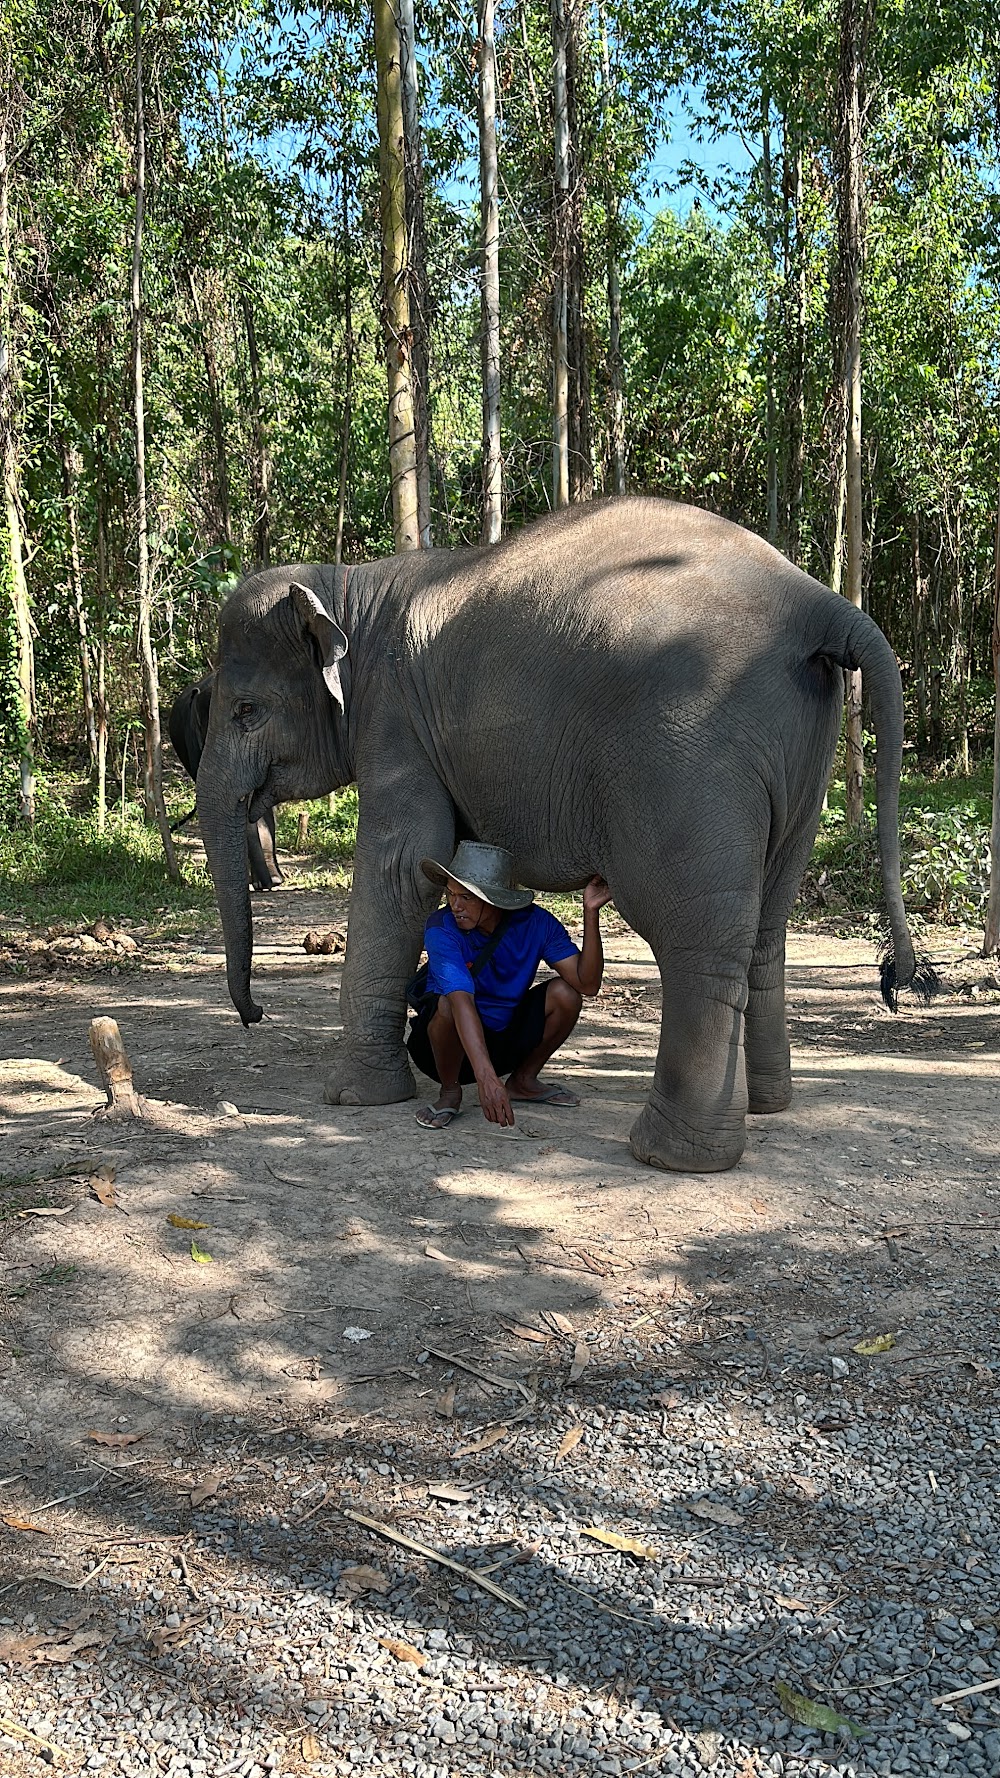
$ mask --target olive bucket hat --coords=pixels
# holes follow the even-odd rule
[[[460,843],[450,864],[446,866],[430,858],[421,859],[421,870],[432,882],[444,886],[450,878],[493,907],[507,911],[522,909],[531,904],[534,898],[533,891],[512,887],[514,857],[504,849],[469,841]]]

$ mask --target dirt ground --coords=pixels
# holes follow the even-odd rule
[[[412,1433],[416,1469],[533,1399],[539,1375],[624,1355],[652,1368],[665,1362],[659,1317],[670,1311],[669,1375],[697,1369],[706,1348],[724,1368],[749,1326],[776,1368],[785,1349],[836,1356],[860,1338],[892,1330],[896,1344],[876,1361],[903,1391],[977,1363],[946,1337],[949,1291],[972,1274],[995,1274],[1000,1236],[997,1112],[1000,993],[972,958],[974,934],[930,934],[931,954],[949,962],[950,989],[925,1008],[907,999],[895,1018],[881,1006],[872,944],[810,929],[790,935],[788,985],[796,1100],[783,1116],[752,1119],[746,1157],[734,1172],[706,1177],[659,1174],[634,1162],[626,1141],[652,1067],[659,1017],[659,978],[645,945],[612,923],[605,990],[551,1070],[582,1094],[579,1111],[527,1108],[510,1134],[489,1128],[469,1093],[464,1114],[446,1133],[420,1131],[412,1102],[382,1109],[325,1106],[321,1098],[328,1046],[337,1029],[338,959],[303,954],[303,933],[328,930],[345,911],[327,896],[295,889],[256,899],[256,989],[267,1017],[245,1035],[227,999],[221,941],[195,951],[145,946],[116,973],[82,970],[71,956],[41,974],[0,974],[0,1097],[3,1296],[0,1354],[0,1510],[0,1608],[18,1622],[72,1604],[111,1531],[152,1515],[173,1551],[191,1490],[220,1484],[202,1429],[226,1419],[264,1441],[296,1428],[318,1441]],[[150,1117],[114,1128],[94,1118],[103,1101],[87,1038],[95,1014],[118,1019]],[[115,1169],[116,1206],[99,1203],[87,1181],[102,1162]],[[441,1365],[455,1361],[464,1389],[442,1403]],[[169,1555],[177,1586],[186,1585],[185,1558]]]
[[[195,954],[160,950],[154,963],[120,976],[55,971],[42,979],[0,978],[0,1107],[6,1180],[31,1176],[12,1201],[20,1210],[74,1208],[66,1215],[16,1217],[5,1225],[8,1304],[2,1356],[7,1436],[70,1448],[112,1408],[129,1430],[151,1433],[192,1413],[342,1403],[395,1416],[428,1411],[417,1354],[455,1339],[537,1355],[502,1327],[557,1310],[576,1324],[722,1280],[731,1299],[787,1283],[796,1297],[789,1338],[815,1338],[834,1310],[815,1287],[804,1302],[795,1287],[803,1268],[825,1267],[891,1228],[918,1231],[929,1276],[959,1263],[955,1229],[996,1215],[998,994],[949,994],[891,1016],[880,1004],[870,944],[802,931],[791,936],[788,978],[796,1100],[783,1116],[752,1119],[746,1156],[736,1171],[708,1177],[657,1174],[633,1161],[626,1138],[651,1070],[659,1016],[659,981],[648,949],[624,928],[609,939],[606,988],[552,1068],[582,1094],[580,1111],[526,1108],[514,1133],[490,1128],[467,1092],[465,1114],[443,1134],[419,1130],[412,1103],[379,1109],[324,1106],[321,1094],[329,1042],[336,1029],[337,960],[303,955],[302,934],[332,925],[329,897],[293,892],[257,898],[256,986],[267,1017],[244,1034],[226,997],[220,944]],[[92,1116],[102,1101],[88,1047],[89,1020],[100,1012],[118,1018],[151,1118],[112,1128]],[[87,1188],[87,1175],[102,1161],[115,1167],[118,1209],[104,1208]],[[968,936],[937,935],[936,956],[969,951]],[[907,1313],[920,1315],[922,1285],[909,1279]],[[169,1225],[170,1214],[208,1225],[193,1233]],[[192,1260],[192,1238],[212,1263]],[[901,1341],[891,1362],[910,1358]]]

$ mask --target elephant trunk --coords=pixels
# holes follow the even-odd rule
[[[201,760],[197,784],[197,801],[199,820],[222,922],[227,964],[227,979],[230,995],[245,1027],[260,1020],[264,1010],[252,1000],[250,988],[253,938],[248,876],[247,809],[249,792],[235,794],[224,770],[216,771],[210,748]]]

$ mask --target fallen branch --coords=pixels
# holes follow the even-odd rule
[[[65,1751],[51,1742],[35,1733],[14,1719],[6,1716],[0,1716],[0,1733],[10,1736],[20,1741],[27,1747],[37,1750],[41,1757],[52,1763],[68,1757]]]
[[[38,1582],[57,1585],[65,1590],[81,1590],[98,1574],[103,1570],[112,1559],[111,1552],[106,1556],[89,1571],[80,1581],[70,1582],[53,1573],[39,1570],[34,1572],[30,1578]]]
[[[507,1592],[478,1571],[436,1551],[418,1540],[411,1538],[380,1522],[351,1509],[341,1508],[344,1517],[356,1523],[428,1560],[443,1566],[471,1581],[507,1605],[526,1613],[529,1607],[517,1597]]]
[[[518,1380],[484,1370],[456,1355],[429,1347],[430,1355],[447,1364],[465,1371],[480,1380],[502,1388],[518,1390],[527,1402],[532,1402],[532,1397],[526,1386]]]
[[[940,1706],[952,1703],[970,1696],[981,1694],[1000,1687],[1000,1677],[995,1677],[988,1681],[973,1685],[938,1696],[931,1700],[933,1705]]]

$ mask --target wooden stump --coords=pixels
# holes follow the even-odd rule
[[[111,1017],[99,1017],[92,1020],[90,1028],[90,1043],[101,1080],[107,1094],[107,1106],[96,1111],[95,1116],[111,1121],[122,1121],[142,1118],[144,1114],[143,1101],[134,1089],[132,1072],[117,1022]]]

